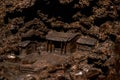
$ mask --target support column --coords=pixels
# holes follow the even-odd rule
[[[65,55],[66,51],[67,42],[65,42],[64,49],[64,53]]]
[[[63,52],[63,42],[61,42],[61,55]]]
[[[54,43],[53,46],[54,49],[53,49],[55,53],[55,45]]]
[[[47,53],[49,50],[49,40],[47,40]]]
[[[50,41],[50,52],[52,52],[52,41]]]

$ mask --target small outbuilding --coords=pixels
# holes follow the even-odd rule
[[[77,38],[78,34],[76,33],[69,33],[65,32],[67,33],[63,32],[49,31],[51,32],[48,32],[47,36],[46,34],[47,46],[47,51],[48,51],[52,52],[56,50],[56,49],[62,53],[70,53],[75,51],[76,49],[76,41],[78,37]]]
[[[82,36],[76,41],[77,45],[77,50],[81,50],[88,51],[93,49],[97,43],[97,40],[93,38],[86,36]]]

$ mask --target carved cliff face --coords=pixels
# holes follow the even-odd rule
[[[92,80],[96,80],[98,79],[102,80],[106,80],[106,76],[110,78],[107,80],[110,80],[115,73],[115,67],[117,73],[120,69],[119,70],[119,66],[120,44],[120,37],[119,39],[120,31],[120,0],[0,0],[0,73],[11,75],[13,76],[11,77],[17,76],[16,70],[19,74],[19,70],[15,68],[16,69],[11,69],[11,66],[14,67],[19,66],[15,64],[15,65],[7,66],[10,64],[6,63],[3,63],[9,61],[14,64],[12,61],[14,61],[19,64],[20,62],[23,65],[21,62],[25,59],[26,63],[31,63],[35,62],[37,64],[33,67],[37,70],[41,70],[37,76],[41,78],[41,79],[52,80],[52,79],[59,80],[63,79],[72,80],[78,80],[75,78],[77,78],[75,74],[76,74],[77,72],[80,79],[79,72],[81,76],[81,71],[84,75],[84,70],[82,72],[81,67],[83,67],[82,69],[87,68],[83,66],[85,65],[90,66],[90,67],[98,69],[96,70],[102,72],[101,74],[95,74],[94,78],[91,74]],[[91,50],[87,51],[88,47],[81,46],[80,48],[84,48],[84,51],[79,51],[74,54],[64,55],[64,56],[68,58],[66,60],[62,61],[64,59],[59,57],[60,56],[64,57],[62,55],[55,54],[62,60],[58,62],[56,57],[55,55],[55,59],[51,59],[49,62],[49,58],[52,58],[54,54],[48,55],[47,53],[43,58],[41,55],[45,54],[46,43],[46,39],[45,37],[51,29],[53,31],[63,32],[78,33],[81,35],[79,36],[85,36],[96,39],[97,43],[94,44],[94,48]],[[87,41],[80,41],[83,42],[92,44],[92,40],[87,39]],[[30,54],[35,53],[38,57],[30,55]],[[52,65],[52,63],[50,62],[57,63],[57,65]],[[63,64],[61,64],[59,62],[63,63],[64,61],[68,61]],[[88,77],[84,77],[86,78],[81,78],[84,80]],[[74,46],[72,42],[71,44],[69,45]],[[39,58],[44,59],[39,61]],[[93,70],[92,72],[89,73],[94,74]],[[1,66],[1,63],[5,64]],[[17,80],[15,79],[10,79],[13,80]],[[17,61],[15,60],[17,57]],[[1,77],[0,75],[0,79],[2,79]],[[58,45],[60,44],[55,44]],[[91,46],[89,47],[92,48]],[[45,56],[47,55],[48,57]],[[14,57],[16,58],[11,58]],[[47,57],[47,62],[46,60]],[[65,75],[60,75],[63,74]]]

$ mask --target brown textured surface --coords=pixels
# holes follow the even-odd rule
[[[119,59],[120,59],[120,21],[120,0],[0,0],[0,80],[57,80],[120,80],[120,68],[119,70],[120,63]],[[86,47],[82,45],[81,47],[84,48],[84,51],[79,50],[74,53],[65,55],[56,54],[48,53],[46,51],[46,42],[45,37],[49,31],[56,31],[74,33],[78,33],[82,36],[86,36],[97,40],[97,42],[92,50],[87,51]],[[89,44],[90,42],[88,38]]]
[[[70,33],[58,32],[48,32],[47,36],[46,34],[46,39],[49,40],[57,41],[64,42],[70,41],[78,35],[74,33]]]

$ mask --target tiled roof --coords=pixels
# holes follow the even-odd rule
[[[71,33],[59,32],[52,31],[48,32],[48,34],[46,36],[47,41],[48,40],[57,41],[66,42],[71,40],[77,36],[77,34],[75,33]]]
[[[81,44],[86,45],[94,46],[96,44],[97,40],[93,38],[89,37],[87,37],[83,36],[85,37],[80,37],[77,41],[77,43]]]

